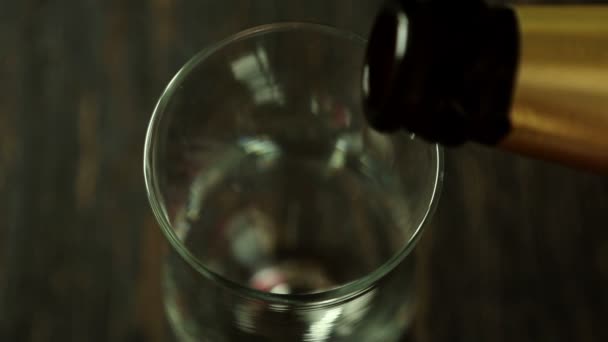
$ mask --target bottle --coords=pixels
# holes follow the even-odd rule
[[[500,7],[487,5],[483,1],[395,0],[389,2],[377,16],[369,41],[362,82],[366,117],[370,125],[380,131],[390,132],[401,129],[406,129],[428,140],[446,145],[456,145],[472,141],[530,156],[608,172],[608,5],[564,5]]]

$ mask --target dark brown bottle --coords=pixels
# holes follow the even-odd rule
[[[497,7],[486,5],[483,1],[395,0],[388,3],[378,16],[371,34],[363,76],[366,112],[370,125],[383,132],[406,129],[434,142],[452,146],[473,141],[548,160],[608,171],[608,6],[531,6]]]

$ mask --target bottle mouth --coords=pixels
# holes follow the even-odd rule
[[[494,145],[504,137],[510,126],[508,116],[519,55],[517,20],[511,9],[489,7],[481,0],[467,0],[462,3],[417,1],[392,1],[378,15],[370,35],[363,77],[363,87],[365,116],[370,126],[380,131],[390,133],[403,129],[413,132],[428,141],[451,145],[458,145],[470,140]]]
[[[362,84],[366,117],[370,126],[377,130],[384,132],[393,132],[401,128],[396,116],[391,114],[388,107],[393,91],[393,86],[397,78],[399,70],[399,65],[405,54],[407,46],[408,26],[408,19],[405,13],[395,5],[383,9],[376,18],[369,40],[363,72]]]

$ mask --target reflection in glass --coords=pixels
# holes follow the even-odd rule
[[[384,136],[369,129],[362,116],[360,78],[365,42],[352,34],[313,24],[286,23],[252,29],[202,52],[184,67],[162,96],[151,122],[146,142],[145,171],[150,200],[162,228],[173,247],[167,259],[164,280],[166,308],[175,331],[182,341],[395,341],[408,324],[414,309],[414,260],[411,251],[434,204],[441,173],[441,156],[438,147],[405,135]]]

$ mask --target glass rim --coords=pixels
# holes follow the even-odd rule
[[[313,30],[323,33],[329,34],[361,44],[366,44],[366,39],[352,32],[321,24],[301,22],[279,22],[252,27],[230,36],[203,49],[190,59],[175,75],[170,81],[162,93],[153,111],[145,137],[143,166],[145,185],[149,202],[157,222],[167,239],[178,254],[197,272],[222,286],[256,299],[284,304],[334,303],[357,295],[366,291],[390,272],[412,251],[420,237],[424,226],[436,207],[443,179],[443,150],[438,144],[429,144],[434,147],[436,164],[432,194],[425,212],[414,232],[401,249],[390,258],[372,271],[352,281],[317,292],[297,294],[283,294],[266,292],[252,288],[227,278],[205,266],[201,260],[193,255],[176,234],[170,222],[156,176],[155,155],[160,125],[168,102],[184,79],[194,68],[216,52],[236,42],[265,34],[297,30]]]

